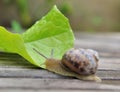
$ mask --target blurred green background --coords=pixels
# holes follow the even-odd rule
[[[0,25],[11,28],[14,30],[19,31],[26,28],[30,27],[33,24],[43,16],[51,9],[53,5],[57,5],[57,6],[62,13],[67,17],[69,18],[71,26],[74,31],[96,32],[101,32],[120,31],[120,0],[0,0]]]

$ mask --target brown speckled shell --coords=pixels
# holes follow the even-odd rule
[[[86,75],[95,74],[97,70],[99,57],[98,58],[98,53],[96,51],[89,49],[83,49],[79,48],[81,49],[71,49],[64,54],[62,58],[61,62],[64,66],[72,71],[74,71],[74,72],[79,74]]]

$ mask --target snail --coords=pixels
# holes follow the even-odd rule
[[[98,65],[99,57],[97,52],[91,49],[83,49],[81,48],[77,49],[73,48],[69,50],[63,55],[61,62],[61,64],[65,67],[78,74],[85,75],[95,74],[97,70]]]
[[[69,71],[73,72],[77,74],[84,75],[91,75],[96,73],[98,66],[99,57],[97,52],[91,49],[85,49],[79,48],[77,49],[73,48],[67,51],[66,52],[62,57],[62,58],[61,60],[57,60],[53,59],[54,58],[49,59],[34,48],[32,49],[34,50],[39,54],[48,60],[46,61],[49,61],[49,66],[50,66],[51,63],[51,67],[50,68],[54,67],[55,66],[53,62],[53,65],[52,62],[50,62],[51,61],[55,61],[60,62],[56,64],[58,64],[65,69]],[[58,70],[54,69],[52,70],[56,71]],[[53,50],[52,53],[53,55]]]

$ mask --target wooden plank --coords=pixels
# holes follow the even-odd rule
[[[37,67],[33,65],[22,57],[16,54],[10,53],[6,53],[0,52],[0,66],[5,67],[3,66],[8,67],[13,67],[20,68],[18,67],[25,68],[35,68]]]
[[[113,90],[109,90],[109,91],[106,90],[103,91],[103,90],[73,90],[71,89],[71,90],[57,90],[56,89],[54,90],[54,89],[44,89],[44,90],[42,89],[42,90],[39,89],[39,90],[38,89],[21,89],[21,88],[20,89],[18,88],[17,89],[0,89],[1,92],[114,92]],[[117,92],[117,91],[114,91]],[[118,92],[119,92],[119,91]]]
[[[57,74],[52,73],[46,70],[40,69],[33,69],[25,68],[27,69],[23,68],[14,68],[10,67],[12,68],[0,68],[0,77],[19,77],[34,78],[67,78],[62,76],[61,76]],[[119,70],[98,70],[96,74],[97,75],[103,79],[106,79],[104,80],[109,79],[114,79],[117,80],[115,79],[119,80],[120,79],[120,75]]]
[[[111,33],[107,34],[108,33],[104,34],[99,34],[101,33],[97,34],[86,34],[78,32],[75,32],[75,36],[76,38],[75,43],[75,47],[80,48],[80,47],[83,48],[89,48],[94,49],[100,52],[107,52],[111,53],[109,52],[114,53],[118,53],[116,54],[120,53],[119,48],[120,50],[120,33],[114,34],[109,34]]]
[[[120,66],[119,68],[120,64],[120,57],[119,59],[105,58],[101,58],[99,62],[99,68],[103,69],[104,71],[104,69],[115,70],[120,70]]]
[[[104,80],[103,79],[102,84],[115,85],[119,85],[120,87],[120,80],[114,80],[116,79],[111,80],[113,79],[110,80],[106,79],[108,80]]]
[[[82,48],[89,49],[87,48],[92,49],[93,49],[99,52],[106,52],[116,54],[120,53],[119,48],[120,50],[119,44],[115,43],[117,44],[113,43],[101,42],[97,42],[89,40],[84,40],[80,39],[82,40],[76,40],[75,43],[75,47],[78,48]],[[120,43],[120,42],[119,41],[119,43]]]
[[[4,60],[2,56],[2,60],[0,56],[0,66],[4,67],[2,68],[7,67],[15,67],[19,68],[20,67],[24,67],[28,68],[29,67],[34,68],[38,68],[36,67],[35,66],[31,64],[27,61],[21,57],[17,58],[19,60],[17,61],[16,62],[16,57],[12,57],[8,56],[10,57],[4,57]],[[119,68],[120,64],[120,58],[108,58],[100,57],[99,65],[99,69],[104,69],[102,70],[106,69],[115,70],[120,70],[120,66]]]
[[[4,54],[4,56],[3,54],[1,58],[0,56],[0,66],[5,67],[3,66],[8,66],[8,67],[12,66],[17,67],[19,68],[20,66],[23,67],[27,67],[36,68],[36,67],[27,61],[23,58],[17,55],[14,55],[14,58],[12,54],[9,54],[9,56]],[[100,69],[105,69],[116,70],[120,70],[120,66],[119,68],[120,64],[120,58],[114,58],[104,57],[100,57],[99,66]],[[115,67],[110,67],[113,66]]]
[[[92,82],[84,82],[79,80],[73,79],[72,80],[68,79],[34,79],[18,78],[1,78],[0,81],[0,89],[19,89],[17,88],[22,89],[27,89],[46,90],[54,89],[55,90],[99,90],[108,91],[110,90],[114,91],[112,90],[120,91],[120,86],[108,85],[98,83]],[[89,86],[86,86],[87,85]]]
[[[41,69],[43,70],[37,69],[25,69],[21,68],[21,69],[16,68],[18,69],[14,68],[8,68],[6,69],[2,68],[5,69],[0,71],[1,73],[0,72],[0,77],[3,78],[3,77],[6,78],[35,78],[50,79],[71,79],[71,77],[67,77],[56,74],[53,73],[46,70]],[[97,75],[103,79],[102,83],[103,83],[111,84],[109,83],[114,84],[120,85],[120,75],[119,71],[111,71],[107,70],[109,71],[99,71],[98,70]],[[72,79],[74,79],[73,77]]]

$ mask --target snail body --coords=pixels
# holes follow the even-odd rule
[[[97,70],[98,64],[99,59],[98,54],[96,51],[89,49],[84,49],[78,48],[80,49],[73,49],[75,48],[68,50],[63,56],[61,61],[62,65],[65,65],[63,66],[68,68],[66,69],[69,69],[74,72],[78,74],[85,75],[95,74]]]
[[[71,48],[73,49],[68,50],[63,56],[61,60],[58,60],[51,58],[50,59],[45,56],[39,52],[35,49],[34,50],[42,56],[47,59],[48,62],[46,62],[50,64],[47,66],[52,66],[49,68],[56,67],[54,66],[55,64],[50,61],[54,61],[61,62],[57,64],[60,64],[61,68],[63,65],[65,69],[66,68],[68,70],[81,75],[91,75],[96,73],[98,65],[99,57],[97,52],[93,50],[89,49],[83,49],[81,48],[77,49]]]

